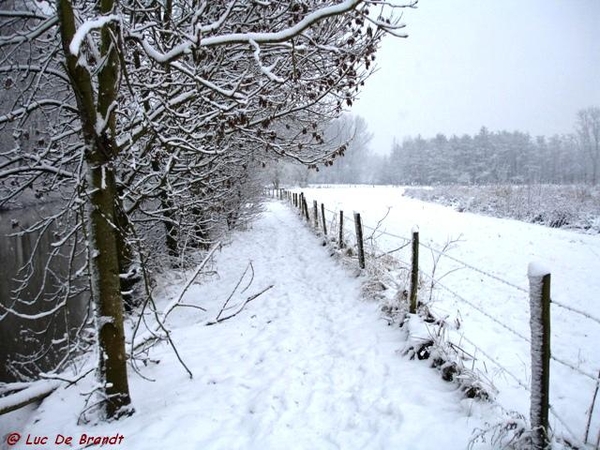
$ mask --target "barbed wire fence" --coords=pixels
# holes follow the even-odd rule
[[[429,279],[431,289],[452,297],[458,303],[468,307],[519,340],[531,346],[532,354],[536,353],[538,342],[517,329],[473,300],[440,281],[446,274],[439,276],[430,275],[418,262],[418,249],[430,252],[438,261],[442,258],[455,264],[451,272],[464,269],[503,285],[511,290],[525,302],[528,295],[532,309],[539,296],[530,279],[530,288],[527,289],[497,275],[448,254],[449,250],[419,241],[419,231],[414,229],[411,238],[380,229],[385,217],[373,227],[363,224],[360,214],[339,210],[332,210],[316,200],[312,200],[312,209],[303,193],[281,189],[268,192],[272,197],[289,202],[297,209],[311,227],[326,238],[349,258],[355,260],[361,270],[384,257],[392,257],[407,274],[407,300],[418,291],[418,280]],[[508,376],[530,395],[532,403],[542,397],[541,412],[532,406],[530,412],[532,422],[534,448],[546,448],[550,431],[547,417],[551,414],[570,436],[566,441],[575,448],[600,449],[600,425],[594,434],[594,418],[600,423],[600,408],[597,404],[600,384],[600,375],[581,368],[576,363],[547,351],[547,373],[531,373],[519,374],[498,360],[462,331],[457,338],[467,343],[489,363]],[[555,364],[561,366],[588,380],[591,387],[592,402],[586,412],[587,420],[583,426],[585,431],[583,436],[573,430],[573,426],[551,405],[548,381],[544,388],[546,392],[535,392],[539,387],[536,378],[547,379]],[[590,312],[579,309],[548,296],[548,306],[560,309],[590,323],[600,326],[600,319]],[[546,339],[550,342],[549,313],[545,324],[539,324]],[[376,244],[384,239],[392,249],[382,251]],[[415,314],[417,304],[410,304],[410,312]],[[398,256],[410,249],[410,255]],[[364,242],[371,242],[366,252]],[[530,328],[536,328],[535,324],[530,324]],[[418,278],[413,277],[416,269]],[[540,413],[543,421],[538,421]],[[534,360],[531,365],[537,364]]]

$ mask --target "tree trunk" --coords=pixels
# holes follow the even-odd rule
[[[91,257],[89,263],[92,276],[92,291],[98,339],[99,363],[97,373],[104,395],[102,406],[107,417],[115,419],[132,412],[127,377],[125,344],[123,322],[123,304],[120,286],[118,244],[118,232],[115,214],[118,199],[113,164],[118,154],[114,136],[115,116],[112,106],[116,99],[119,87],[119,60],[108,28],[116,25],[105,24],[101,34],[101,53],[107,59],[97,75],[97,86],[92,81],[92,75],[86,67],[78,64],[78,56],[70,53],[69,46],[76,32],[75,15],[70,0],[57,0],[58,19],[67,73],[75,95],[86,149],[85,158],[87,165],[88,195],[89,201],[87,206],[88,214],[87,222],[91,239]],[[100,13],[105,14],[114,8],[113,0],[101,0]],[[97,130],[98,116],[106,120],[107,127]]]
[[[106,396],[105,411],[109,418],[117,418],[124,414],[132,412],[126,407],[131,403],[129,393],[126,363],[125,341],[123,323],[123,310],[119,271],[119,261],[117,249],[117,232],[114,214],[116,191],[114,170],[107,164],[92,163],[88,167],[88,176],[89,186],[92,192],[90,199],[89,223],[92,246],[91,266],[95,316],[99,345],[99,362],[98,373],[100,381],[104,386]]]
[[[173,202],[169,199],[169,193],[167,189],[166,174],[164,179],[162,179],[159,186],[160,191],[158,197],[159,197],[160,205],[164,218],[163,222],[165,229],[165,243],[169,256],[175,258],[179,257],[178,238],[178,229],[176,225],[176,219],[177,219]],[[155,172],[159,172],[163,171],[157,158],[153,158],[151,164],[152,168]]]
[[[116,245],[119,263],[120,283],[120,287],[125,309],[131,312],[139,303],[134,297],[133,292],[137,283],[140,281],[140,276],[132,270],[134,258],[134,252],[132,247],[127,240],[131,224],[123,206],[120,189],[117,187],[115,211],[115,218],[117,230],[116,237]]]

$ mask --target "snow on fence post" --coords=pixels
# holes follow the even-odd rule
[[[362,227],[361,218],[359,213],[355,212],[354,214],[355,228],[357,243],[358,254],[359,266],[363,270],[365,267],[365,259],[363,241],[363,234]]]
[[[341,250],[344,246],[343,236],[344,216],[343,210],[340,210],[339,223],[338,244],[338,245]]]
[[[325,213],[325,207],[323,203],[321,203],[321,215],[323,232],[326,237],[327,235],[327,231]]]
[[[548,435],[549,389],[550,354],[550,288],[551,278],[550,271],[540,264],[530,263],[528,269],[528,274],[530,289],[530,317],[531,339],[531,397],[530,418],[532,430],[532,441],[534,449],[539,450],[550,448],[550,441]]]
[[[409,312],[413,314],[417,313],[417,301],[418,285],[419,271],[418,267],[419,251],[419,234],[418,230],[414,229],[412,235],[412,264],[411,271],[410,294],[409,300],[410,298]]]
[[[318,205],[317,200],[313,200],[313,222],[315,229],[318,229]]]

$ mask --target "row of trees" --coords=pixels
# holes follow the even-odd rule
[[[549,139],[541,137],[533,139],[526,133],[504,131],[492,133],[483,127],[476,136],[464,135],[460,137],[454,136],[448,139],[443,134],[429,140],[419,137],[394,144],[391,155],[386,160],[379,175],[381,182],[413,184],[487,184],[502,183],[511,184],[534,183],[570,183],[590,181],[589,167],[580,152],[578,142],[571,136],[554,136]]]
[[[541,137],[532,138],[528,133],[503,131],[491,132],[484,127],[474,136],[467,135],[447,137],[441,134],[429,139],[417,137],[394,143],[390,154],[386,156],[374,155],[369,148],[370,135],[363,119],[359,117],[345,117],[333,123],[328,132],[344,138],[354,138],[349,144],[345,157],[316,174],[308,174],[305,180],[297,178],[291,182],[338,183],[416,184],[424,185],[439,184],[512,184],[535,183],[561,184],[582,183],[597,184],[599,180],[600,156],[600,107],[591,107],[578,111],[574,133],[567,135],[555,135],[549,138]],[[337,130],[341,128],[347,131],[341,134]]]
[[[28,195],[59,200],[57,210],[23,232],[54,232],[51,259],[68,259],[70,269],[65,277],[48,270],[45,284],[54,288],[32,300],[19,295],[0,304],[0,320],[61,315],[83,279],[93,301],[98,355],[99,407],[105,417],[115,418],[132,412],[127,377],[127,361],[136,357],[125,349],[123,321],[124,297],[132,309],[152,299],[150,272],[166,259],[184,262],[189,249],[209,248],[223,228],[235,227],[250,211],[262,188],[261,168],[283,158],[311,166],[332,161],[344,153],[345,145],[327,138],[324,126],[351,104],[371,71],[380,40],[387,33],[401,36],[402,26],[394,16],[398,6],[371,0],[226,1],[190,0],[59,0],[53,3],[30,0],[6,0],[0,8],[0,81],[4,90],[0,106],[0,208]],[[53,351],[65,355],[56,371],[60,371],[75,353],[71,338],[52,341]],[[34,302],[44,304],[42,313],[28,315],[26,306]],[[36,267],[33,257],[21,276],[25,284]],[[140,280],[147,289],[143,293],[133,289]]]

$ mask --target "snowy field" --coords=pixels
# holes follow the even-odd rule
[[[83,448],[82,435],[120,440],[122,444],[108,445],[103,448],[144,449],[358,449],[465,450],[470,442],[473,431],[496,419],[498,410],[491,405],[463,398],[455,384],[443,382],[425,361],[412,361],[397,352],[406,344],[401,331],[382,320],[378,305],[361,298],[361,279],[342,267],[304,224],[291,207],[272,201],[250,230],[234,234],[233,241],[217,253],[214,269],[218,272],[191,286],[183,298],[186,304],[206,307],[206,312],[191,308],[174,309],[167,322],[180,354],[195,376],[190,379],[166,344],[151,349],[146,366],[139,364],[140,375],[131,372],[130,381],[135,414],[114,423],[76,426],[79,414],[84,408],[85,394],[94,388],[90,377],[74,386],[60,389],[43,402],[37,410],[0,416],[1,448],[9,433],[19,432],[21,439],[14,448],[34,448],[26,442],[46,437],[49,445],[33,446],[37,449]],[[229,303],[233,306],[274,285],[251,302],[235,317],[209,327],[248,266],[252,262],[253,277],[249,270]],[[162,308],[179,295],[187,279],[168,276],[157,291]],[[51,445],[58,439],[73,438],[72,445]],[[488,444],[478,443],[474,449],[493,448]]]
[[[323,202],[329,211],[345,210],[348,234],[353,233],[352,211],[360,212],[368,236],[379,220],[388,215],[374,235],[381,252],[399,247],[405,242],[386,233],[409,238],[414,226],[419,228],[421,242],[434,249],[442,249],[447,243],[455,241],[444,254],[455,259],[440,256],[434,276],[441,281],[432,293],[431,304],[435,313],[460,326],[449,332],[452,341],[478,358],[476,367],[491,381],[498,391],[497,400],[505,409],[518,411],[528,417],[530,374],[529,314],[527,269],[530,262],[537,262],[549,267],[552,274],[552,332],[551,391],[551,424],[554,430],[575,442],[583,440],[600,365],[600,321],[600,235],[588,235],[509,220],[458,212],[450,208],[404,197],[402,188],[364,186],[296,189],[304,192],[311,206],[314,199]],[[437,253],[422,246],[420,260],[424,283],[429,283]],[[595,443],[600,429],[600,400],[597,400],[588,439]],[[408,249],[393,254],[410,263],[410,255]],[[571,312],[560,305],[580,310],[593,318]],[[328,213],[328,220],[332,220],[333,214]],[[467,340],[477,345],[476,349]]]

